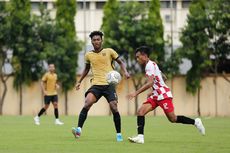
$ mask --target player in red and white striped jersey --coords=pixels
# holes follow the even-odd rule
[[[148,89],[151,88],[153,89],[152,93],[149,95],[147,99],[138,110],[137,113],[137,123],[138,129],[137,127],[138,134],[137,136],[128,138],[131,142],[138,143],[144,143],[144,134],[145,116],[148,112],[152,111],[159,106],[163,109],[165,114],[170,122],[175,123],[179,123],[195,125],[198,129],[202,135],[205,135],[205,129],[200,119],[199,118],[193,119],[183,116],[179,116],[175,115],[174,110],[174,106],[172,102],[173,97],[169,87],[165,84],[163,77],[164,77],[163,73],[160,70],[158,66],[155,62],[150,60],[149,57],[150,50],[147,46],[144,46],[137,48],[135,54],[137,60],[139,64],[145,66],[145,72],[147,79],[148,79],[146,84],[145,84],[136,91],[127,95],[127,98],[130,100],[137,96]]]

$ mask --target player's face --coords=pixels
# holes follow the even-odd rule
[[[49,70],[50,72],[54,72],[55,71],[55,67],[54,64],[49,64]]]
[[[102,43],[102,39],[100,35],[96,35],[92,37],[91,42],[95,50],[97,50],[101,49]]]
[[[141,65],[144,65],[146,62],[147,58],[145,57],[148,57],[144,54],[142,54],[139,52],[136,53],[136,58],[137,62]]]

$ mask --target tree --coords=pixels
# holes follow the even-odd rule
[[[192,93],[194,94],[200,87],[200,82],[202,78],[203,74],[203,73],[207,67],[211,65],[211,62],[209,58],[209,54],[207,51],[208,45],[208,41],[209,39],[206,33],[206,29],[208,26],[208,21],[206,17],[205,4],[206,4],[205,0],[194,0],[189,8],[189,13],[187,21],[189,23],[183,28],[182,32],[182,36],[180,39],[183,45],[181,45],[183,46],[179,49],[181,54],[184,58],[190,59],[192,63],[192,67],[187,73],[186,81],[187,85],[187,90]]]
[[[144,45],[151,47],[152,49],[151,57],[152,57],[160,63],[164,61],[164,48],[163,31],[163,27],[160,15],[160,6],[158,0],[153,0],[148,3],[140,4],[142,3],[134,2],[132,1],[120,4],[119,6],[113,7],[108,4],[105,5],[104,10],[105,15],[103,20],[103,24],[101,29],[105,30],[105,39],[106,45],[112,47],[117,50],[119,54],[123,56],[126,61],[129,72],[133,75],[132,79],[135,89],[138,89],[146,81],[143,81],[141,72],[143,71],[135,61],[134,51],[138,47]],[[136,111],[138,107],[138,102],[135,98],[135,105]],[[110,21],[113,25],[114,21],[116,26],[111,26]],[[111,31],[115,31],[115,34],[111,35]],[[111,3],[111,0],[106,3]]]
[[[209,49],[210,55],[213,55],[212,59],[211,72],[217,74],[217,73],[221,73],[225,71],[225,68],[221,68],[221,65],[229,60],[227,56],[229,56],[230,52],[230,44],[229,40],[230,40],[229,36],[230,30],[229,28],[230,24],[230,15],[229,17],[230,12],[229,8],[230,4],[230,1],[218,0],[213,0],[212,3],[207,3],[207,7],[206,12],[207,16],[207,20],[209,20],[209,25],[206,29],[206,34],[208,35],[209,39]]]
[[[57,4],[56,25],[56,29],[59,34],[54,38],[56,54],[53,52],[48,58],[49,61],[54,61],[52,62],[56,65],[61,84],[62,84],[62,88],[65,94],[65,112],[67,115],[68,111],[68,94],[67,96],[68,91],[74,87],[76,80],[76,74],[77,62],[78,52],[81,48],[81,42],[77,39],[76,34],[74,20],[76,13],[76,1],[74,0],[62,1],[64,0],[58,0],[56,4]]]
[[[31,20],[30,10],[31,11],[30,5],[30,1],[28,0],[15,0],[9,2],[10,8],[10,16],[9,20],[10,26],[10,35],[9,33],[10,41],[10,47],[13,51],[13,56],[12,63],[14,71],[14,86],[18,91],[19,89],[20,98],[19,105],[19,113],[22,114],[22,87],[25,83],[25,85],[29,85],[32,81],[38,80],[40,76],[40,72],[42,71],[42,65],[40,62],[40,54],[38,48],[40,48],[41,44],[34,27],[34,23]]]
[[[190,70],[188,71],[186,80],[187,84],[187,90],[194,94],[200,87],[200,81],[204,75],[210,73],[210,68],[212,73],[218,73],[218,66],[222,61],[226,61],[228,56],[230,52],[229,37],[229,22],[230,20],[228,7],[230,2],[221,0],[216,0],[209,2],[205,0],[195,1],[193,1],[189,9],[188,22],[187,26],[184,27],[182,31],[182,35],[180,39],[183,45],[179,50],[180,54],[185,58],[191,60],[192,66]],[[214,60],[211,59],[213,56]]]
[[[116,43],[119,41],[109,38],[117,38],[121,37],[119,35],[120,33],[116,31],[119,31],[119,24],[117,18],[118,13],[119,15],[119,7],[120,3],[116,0],[108,0],[104,6],[103,10],[104,12],[103,20],[101,28],[104,33],[106,37],[106,39],[104,41],[104,46],[106,47],[110,47],[116,50],[118,50],[118,47],[120,45]],[[111,30],[112,29],[114,30]]]
[[[179,50],[179,52],[183,57],[189,59],[192,63],[192,68],[188,71],[186,79],[187,85],[187,90],[194,94],[198,91],[198,113],[200,116],[200,111],[199,107],[200,103],[199,91],[201,87],[200,84],[202,77],[207,74],[214,73],[215,97],[215,101],[217,105],[217,96],[216,79],[217,73],[221,73],[224,72],[224,69],[218,69],[222,63],[229,60],[228,57],[230,53],[229,32],[230,32],[229,27],[230,20],[229,11],[230,1],[218,0],[209,1],[203,0],[199,0],[193,1],[189,9],[188,22],[187,26],[185,26],[182,32],[181,41],[183,45]],[[216,109],[216,116],[217,114],[217,107]],[[226,77],[225,79],[230,82]]]
[[[9,15],[7,11],[6,4],[5,2],[1,2],[0,5],[0,80],[3,85],[3,90],[0,96],[0,115],[2,115],[3,108],[5,97],[7,93],[7,80],[8,80],[10,75],[6,73],[4,69],[4,64],[5,66],[6,62],[9,63],[10,63],[10,59],[7,58],[7,50],[9,49],[8,47],[8,43],[7,43],[9,39],[8,34],[10,30],[10,28],[7,22],[8,15]]]

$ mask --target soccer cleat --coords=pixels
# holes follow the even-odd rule
[[[122,142],[123,140],[122,134],[121,133],[117,133],[116,138],[117,142]]]
[[[202,135],[205,135],[205,129],[200,118],[196,118],[195,121],[195,125],[196,127]]]
[[[58,119],[56,119],[55,122],[56,125],[62,125],[65,124]]]
[[[81,134],[81,128],[80,127],[76,128],[73,127],[72,130],[72,132],[75,138],[79,138]]]
[[[35,118],[34,116],[34,121],[36,125],[40,125],[40,120],[38,116],[36,116]]]
[[[134,137],[128,137],[128,140],[133,143],[144,144],[144,138],[142,134],[142,136],[138,135]]]

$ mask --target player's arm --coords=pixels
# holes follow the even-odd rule
[[[136,91],[127,95],[127,97],[130,101],[132,99],[141,93],[152,87],[154,83],[154,76],[148,76],[150,77],[146,77],[148,78],[147,83],[146,83],[140,88]]]
[[[90,64],[87,63],[85,66],[84,70],[81,75],[80,79],[77,81],[75,86],[76,90],[80,89],[80,85],[82,81],[88,73],[90,69]]]
[[[55,85],[55,88],[58,90],[60,87],[58,80]]]
[[[41,87],[44,95],[46,95],[46,90],[45,85],[46,87],[46,81],[43,81],[42,79],[41,83]]]
[[[121,59],[117,58],[116,61],[120,66],[124,74],[127,79],[130,78],[130,74],[128,72],[124,63]]]
[[[47,74],[44,74],[41,80],[43,80],[41,82],[41,86],[43,94],[46,95],[46,88],[47,78]]]

